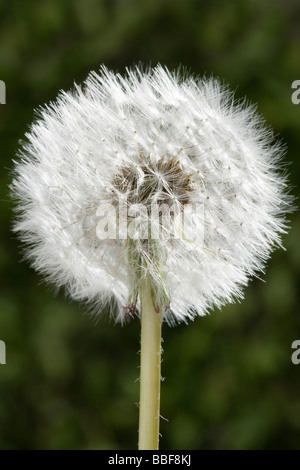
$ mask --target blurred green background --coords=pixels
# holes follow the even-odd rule
[[[125,327],[116,326],[103,319],[96,322],[84,315],[81,305],[65,299],[63,292],[56,295],[28,265],[21,261],[21,247],[10,231],[12,213],[7,186],[11,177],[9,173],[19,141],[27,130],[37,106],[54,99],[57,92],[85,79],[90,70],[97,69],[102,63],[116,71],[124,72],[125,67],[141,62],[154,65],[159,62],[173,69],[181,63],[197,74],[214,74],[229,83],[239,97],[247,95],[288,146],[288,158],[294,195],[299,193],[300,106],[291,103],[291,83],[300,77],[300,6],[298,0],[199,1],[195,0],[41,0],[33,1],[1,0],[0,5],[0,77],[7,85],[7,105],[0,105],[1,199],[0,227],[1,231],[0,264],[1,276],[0,313],[0,339],[7,343],[7,365],[0,365],[0,449],[135,449],[137,442],[138,402],[139,322],[135,320]],[[161,449],[300,449],[300,367],[291,363],[291,343],[300,337],[300,325],[298,281],[300,261],[300,217],[297,211],[292,217],[292,229],[284,241],[287,251],[277,251],[270,261],[263,282],[254,280],[247,289],[242,303],[226,307],[188,325],[163,329],[164,343],[161,413],[167,420],[161,420]]]

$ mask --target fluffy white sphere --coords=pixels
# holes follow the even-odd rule
[[[286,190],[286,178],[281,169],[282,145],[273,142],[273,134],[263,123],[253,106],[235,102],[232,93],[215,79],[180,78],[180,73],[171,73],[165,68],[159,66],[145,73],[137,68],[128,72],[125,78],[102,68],[99,74],[91,73],[83,86],[59,95],[56,102],[42,108],[23,145],[16,166],[12,189],[19,201],[15,228],[27,245],[27,254],[35,268],[58,286],[65,285],[72,298],[91,302],[97,313],[109,302],[112,313],[119,322],[139,310],[138,292],[141,278],[149,276],[155,306],[169,323],[190,319],[242,296],[242,290],[251,276],[263,270],[265,262],[285,231],[285,213],[289,211],[291,199]],[[146,223],[150,222],[150,205],[156,202],[175,203],[181,213],[186,206],[201,207],[200,215],[191,218],[192,239],[182,232],[180,237],[168,236],[151,240],[116,237],[102,239],[97,232],[99,221],[99,206],[105,203],[117,209],[124,198],[128,210],[138,204],[146,205]],[[175,223],[172,217],[164,230],[170,235]]]

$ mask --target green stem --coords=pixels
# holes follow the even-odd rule
[[[161,314],[155,312],[149,283],[145,280],[142,285],[140,290],[141,306],[141,348],[140,371],[140,395],[139,418],[139,450],[158,450],[159,430],[160,404],[160,375],[161,353]]]

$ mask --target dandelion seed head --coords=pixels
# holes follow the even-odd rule
[[[272,131],[266,126],[253,107],[244,102],[236,102],[232,93],[216,79],[181,78],[178,72],[172,73],[160,66],[150,70],[131,69],[124,78],[102,67],[99,73],[91,72],[83,86],[68,92],[61,92],[56,101],[39,109],[37,119],[32,125],[16,161],[12,192],[18,199],[15,229],[27,246],[27,256],[37,270],[58,286],[65,286],[72,298],[92,304],[95,312],[100,312],[105,305],[111,304],[111,313],[118,322],[139,313],[139,289],[141,280],[146,276],[151,280],[151,291],[155,307],[170,324],[191,319],[196,315],[204,315],[208,310],[242,298],[244,289],[250,278],[263,271],[271,252],[281,244],[281,237],[287,231],[286,214],[292,210],[293,198],[289,195],[287,178],[282,163],[284,147],[274,140]],[[203,206],[203,217],[191,217],[192,241],[184,232],[180,238],[173,237],[125,239],[120,236],[100,240],[97,234],[99,204],[110,204],[115,210],[116,224],[121,225],[120,204],[132,212],[126,223],[138,220],[149,226],[151,208],[154,203],[177,208],[180,215],[190,204]],[[163,227],[164,233],[170,234],[177,222],[173,215]],[[158,231],[162,229],[163,213],[159,217]],[[138,209],[143,204],[144,212]]]

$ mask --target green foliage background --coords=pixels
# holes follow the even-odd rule
[[[1,231],[0,263],[1,275],[0,316],[0,337],[7,345],[7,365],[0,365],[0,449],[135,449],[137,441],[138,402],[139,322],[135,320],[123,328],[101,319],[96,323],[85,315],[81,306],[66,299],[61,292],[56,297],[27,264],[21,262],[20,244],[10,232],[12,204],[8,194],[9,173],[18,144],[33,118],[33,108],[55,98],[57,92],[85,79],[87,73],[103,64],[122,73],[126,67],[139,62],[155,65],[159,62],[171,68],[183,64],[196,74],[214,74],[229,83],[239,97],[247,95],[287,144],[292,185],[296,186],[299,179],[300,107],[291,103],[291,83],[300,77],[300,6],[297,0],[230,0],[226,1],[208,0],[38,0],[34,1],[2,0],[0,4],[0,77],[7,85],[7,104],[0,107],[1,197],[0,227]],[[263,282],[254,280],[245,292],[245,301],[227,307],[191,324],[163,330],[164,341],[162,397],[162,415],[168,419],[161,422],[161,449],[300,449],[300,367],[291,363],[291,343],[300,336],[299,294],[298,287],[300,256],[300,217],[297,211],[292,217],[292,230],[284,241],[287,251],[277,251],[270,261]]]

